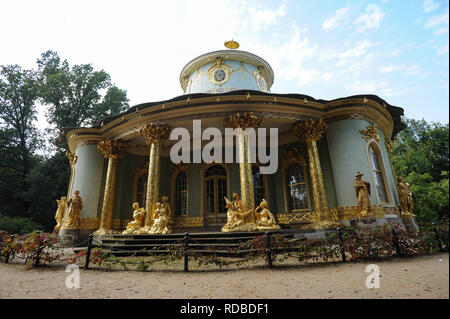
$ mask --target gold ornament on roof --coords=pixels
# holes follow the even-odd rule
[[[240,47],[239,43],[233,40],[229,41],[226,41],[224,44],[225,47],[229,49],[236,49]]]

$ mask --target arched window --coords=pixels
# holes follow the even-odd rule
[[[386,190],[384,178],[382,170],[380,154],[377,147],[372,143],[369,146],[369,156],[372,172],[375,182],[375,186],[380,202],[384,203],[388,202],[387,192]]]
[[[286,172],[286,179],[288,182],[288,202],[290,211],[297,211],[306,210],[310,209],[309,197],[308,195],[306,175],[306,170],[305,166],[298,163],[291,163]]]
[[[187,176],[186,172],[182,171],[177,174],[175,181],[175,212],[176,216],[182,216],[187,215],[188,190],[187,187]]]
[[[225,168],[221,165],[211,165],[206,171],[204,176],[205,186],[205,210],[206,224],[213,225],[221,225],[226,222],[226,212],[224,196],[227,196],[227,173]]]
[[[254,193],[255,205],[258,206],[261,202],[263,198],[267,199],[265,193],[264,175],[260,174],[260,171],[259,166],[253,165],[252,168],[253,181],[254,189]]]
[[[140,203],[139,204],[139,207],[145,207],[146,195],[147,186],[147,182],[148,174],[141,174],[138,179],[137,183],[136,196],[136,202]]]

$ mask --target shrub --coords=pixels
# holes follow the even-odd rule
[[[32,219],[21,217],[13,217],[0,215],[0,230],[5,231],[11,234],[15,234],[22,235],[32,232],[36,230],[42,230],[43,226],[36,223],[31,220]]]
[[[344,249],[350,256],[350,260],[354,260],[384,257],[393,255],[394,249],[392,233],[390,226],[386,223],[385,225],[376,227],[371,229],[365,229],[357,231],[351,228],[344,229],[343,233]]]
[[[33,233],[23,235],[18,238],[14,239],[9,248],[10,258],[17,256],[26,259],[26,268],[28,269],[36,265],[40,265],[43,263],[50,263],[57,260],[60,260],[62,254],[61,250],[55,249],[59,244],[59,237],[55,234],[51,234],[38,231],[31,232]]]

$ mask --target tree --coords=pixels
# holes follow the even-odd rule
[[[49,105],[47,116],[48,122],[56,126],[56,134],[67,128],[73,128],[88,125],[94,125],[99,124],[100,120],[104,117],[122,112],[128,108],[128,99],[126,95],[126,91],[122,90],[111,84],[110,79],[110,75],[102,70],[96,72],[91,64],[83,64],[70,67],[67,60],[62,61],[56,52],[50,50],[41,54],[41,58],[37,60],[38,68],[41,79],[41,89],[40,93],[42,102]],[[107,90],[103,97],[101,92]]]
[[[448,214],[448,208],[449,190],[448,186],[449,174],[449,129],[448,124],[444,125],[437,123],[429,123],[423,120],[419,121],[406,119],[407,128],[398,134],[397,138],[394,144],[393,155],[392,159],[395,171],[398,176],[402,176],[410,185],[410,190],[413,196],[414,206],[414,211],[419,222],[432,222]]]
[[[0,174],[1,178],[0,187],[0,204],[1,212],[7,214],[19,214],[26,215],[29,207],[29,202],[22,196],[28,189],[29,185],[26,178],[34,162],[33,155],[34,151],[39,148],[41,142],[38,135],[38,131],[33,122],[36,120],[36,111],[35,104],[38,98],[39,88],[36,73],[31,70],[24,70],[18,65],[0,66],[0,147],[1,151],[0,158]]]
[[[32,204],[30,208],[29,214],[35,222],[43,226],[45,231],[52,231],[55,224],[54,216],[57,206],[55,201],[63,196],[67,196],[67,192],[70,175],[70,168],[68,159],[63,152],[57,151],[54,155],[45,159],[41,157],[39,161],[28,174],[27,179],[30,185],[29,190],[24,194]]]

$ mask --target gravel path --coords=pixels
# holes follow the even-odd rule
[[[226,299],[243,298],[281,298],[285,299],[316,298],[449,298],[449,253],[442,253],[437,255],[399,258],[370,262],[379,266],[381,276],[380,281],[380,288],[367,289],[365,285],[366,277],[370,274],[365,272],[368,263],[336,263],[287,266],[280,266],[275,269],[260,267],[249,269],[182,272],[178,270],[146,272],[132,271],[122,271],[80,270],[80,289],[68,289],[65,284],[68,274],[63,267],[44,267],[26,270],[23,263],[4,264],[0,262],[0,298],[174,298],[222,298]]]

